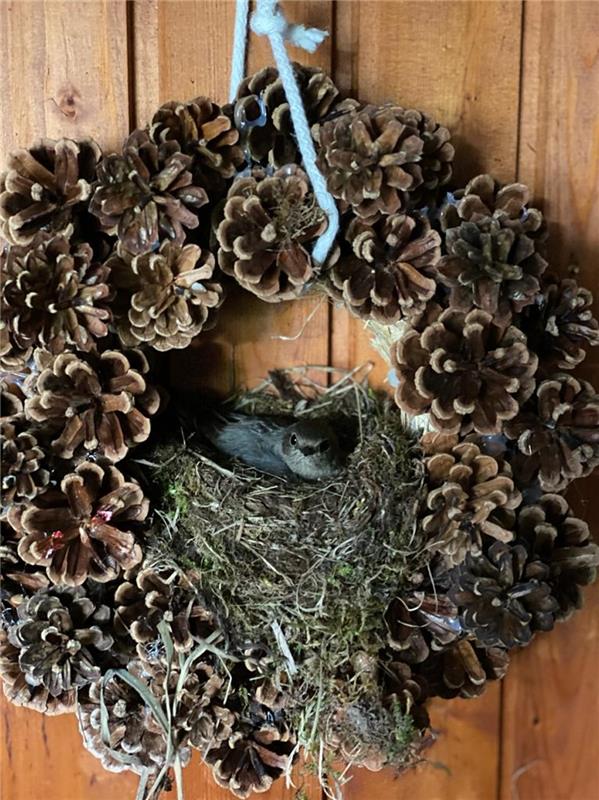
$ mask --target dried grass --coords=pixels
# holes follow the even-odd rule
[[[418,533],[414,515],[422,494],[422,470],[415,437],[405,429],[400,414],[386,395],[375,394],[352,372],[327,389],[310,380],[306,371],[275,372],[260,388],[234,398],[230,405],[247,413],[327,418],[336,426],[342,441],[354,446],[344,472],[326,483],[293,483],[259,473],[245,465],[226,462],[197,436],[156,445],[145,461],[161,465],[153,470],[159,497],[150,561],[157,565],[173,564],[197,574],[198,588],[223,619],[232,652],[239,653],[257,644],[266,650],[272,678],[285,686],[292,699],[289,710],[301,745],[314,753],[326,736],[326,721],[334,717],[335,709],[357,703],[381,704],[380,689],[354,667],[356,653],[377,657],[386,640],[384,614],[391,600],[410,586],[414,576],[426,567],[427,557]]]

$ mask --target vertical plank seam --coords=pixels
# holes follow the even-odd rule
[[[329,72],[332,78],[335,79],[338,61],[336,44],[337,36],[339,5],[339,0],[330,0],[331,11],[330,16],[330,39],[331,43],[330,52],[330,67]],[[327,353],[326,351],[327,366],[332,366],[334,357],[334,310],[333,303],[327,299]],[[321,799],[326,800],[324,789],[322,787],[321,792]],[[329,372],[328,381],[329,385],[333,380],[333,375]]]
[[[514,170],[513,175],[515,180],[519,180],[522,139],[522,122],[524,111],[524,104],[523,99],[525,78],[524,73],[526,10],[526,0],[521,0],[519,72],[518,79],[518,99],[516,123],[517,127],[516,136],[516,144]],[[502,800],[504,793],[504,768],[506,727],[505,722],[505,705],[507,701],[508,687],[507,682],[510,678],[509,674],[500,682],[499,693],[498,738],[497,771],[497,795],[496,800]]]
[[[526,14],[526,6],[527,0],[521,0],[520,37],[519,79],[518,99],[517,120],[516,148],[514,174],[515,179],[519,179],[520,167],[522,128],[522,123],[524,111],[524,104],[523,100],[524,88],[524,79],[525,36]]]
[[[137,101],[136,80],[135,47],[135,15],[134,0],[125,0],[126,6],[126,48],[128,99],[128,111],[129,131],[133,131],[137,124],[136,99]]]

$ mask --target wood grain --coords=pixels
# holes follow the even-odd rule
[[[94,137],[106,149],[118,148],[129,127],[126,0],[97,0],[87,3],[58,2],[0,2],[0,50],[3,54],[4,64],[0,74],[0,89],[4,111],[0,120],[0,148],[3,163],[9,150],[25,145],[43,136]]]
[[[41,136],[94,137],[105,150],[118,147],[129,128],[129,102],[127,56],[127,24],[126,3],[120,1],[79,3],[61,2],[0,2],[0,49],[5,63],[0,73],[0,91],[4,112],[0,118],[0,163],[4,163],[7,152],[18,146],[26,146]],[[75,716],[45,717],[35,712],[9,706],[2,696],[2,757],[0,779],[0,793],[3,800],[95,800],[135,795],[135,777],[106,772],[97,760],[82,749]]]
[[[343,91],[374,102],[392,100],[427,110],[451,129],[458,147],[458,181],[487,169],[506,181],[516,176],[531,184],[552,223],[552,262],[559,269],[577,262],[583,281],[599,295],[599,170],[599,2],[516,0],[393,0],[387,1],[285,2],[289,18],[333,31],[316,55],[292,54],[301,61],[331,67]],[[44,136],[94,136],[106,150],[117,147],[131,124],[144,125],[162,100],[207,94],[219,102],[226,102],[234,4],[229,0],[122,0],[81,2],[0,0],[0,50],[4,57],[1,72],[0,163],[10,149]],[[579,615],[516,656],[503,690],[494,684],[480,700],[432,704],[432,719],[441,739],[427,754],[431,764],[401,777],[357,771],[345,791],[346,800],[592,800],[598,796],[599,734],[598,730],[599,586],[587,594],[587,608]],[[376,361],[374,380],[383,386],[387,369],[370,348],[358,322],[319,306],[299,339],[295,339],[316,307],[313,300],[271,307],[239,292],[225,308],[218,328],[191,349],[172,358],[172,376],[179,386],[224,390],[256,383],[269,368],[309,362],[351,367],[370,358]],[[81,746],[75,717],[48,718],[9,706],[1,699],[2,737],[0,788],[1,800],[112,800],[135,797],[135,776],[108,774]],[[184,775],[187,800],[226,800],[230,795],[214,785],[197,757]],[[579,511],[597,529],[599,513],[589,500],[599,488],[597,479],[577,484],[573,498]],[[271,62],[267,42],[251,41],[249,69]],[[264,796],[268,800],[295,800],[296,791],[280,784]],[[321,792],[312,779],[302,787],[308,800],[320,800]],[[591,355],[583,373],[596,381],[599,354]]]
[[[599,4],[592,2],[550,3],[535,2],[526,4],[518,177],[530,185],[551,222],[551,267],[563,273],[572,263],[580,267],[581,281],[599,298],[599,151]],[[504,683],[501,800],[591,800],[599,795],[599,681],[599,585],[586,592],[586,609],[548,635],[540,636],[534,644],[516,656]],[[599,506],[590,500],[599,492],[598,475],[573,485],[569,494],[577,513],[588,521],[597,536]],[[580,373],[597,384],[599,357],[596,352],[589,356]]]

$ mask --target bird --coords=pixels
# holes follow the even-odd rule
[[[237,412],[228,412],[213,419],[210,424],[204,427],[203,432],[213,446],[229,457],[237,459],[262,472],[289,480],[315,481],[333,477],[343,470],[343,458],[338,439],[331,425],[324,420],[314,419],[298,420],[294,418],[287,418],[251,415]]]

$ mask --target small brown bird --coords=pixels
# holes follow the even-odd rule
[[[286,420],[280,417],[252,416],[239,413],[231,413],[221,417],[205,434],[216,448],[230,457],[238,459],[263,472],[288,479],[298,479],[311,481],[329,478],[343,470],[343,459],[337,436],[331,426],[323,420]]]

